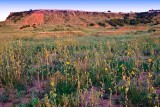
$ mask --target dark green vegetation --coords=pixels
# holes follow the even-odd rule
[[[126,14],[123,19],[112,19],[108,21],[107,19],[106,22],[107,22],[111,25],[115,27],[117,26],[132,25],[147,24],[154,23],[155,24],[159,24],[159,23],[157,20],[155,23],[154,18],[154,17],[158,15],[158,13],[152,13],[145,12],[141,13],[137,13],[135,17],[134,18],[130,18],[129,15],[130,14]]]
[[[159,106],[159,97],[158,93],[160,86],[160,37],[150,37],[148,32],[144,33],[143,32],[136,35],[131,33],[127,35],[121,36],[93,37],[88,36],[86,37],[76,37],[52,38],[54,37],[45,38],[23,37],[19,39],[18,38],[6,39],[1,40],[0,47],[0,89],[4,90],[0,92],[0,103],[6,104],[4,103],[10,102],[12,106],[27,107],[42,106],[46,107],[57,106],[67,106],[71,107],[86,106],[94,106],[103,105],[102,101],[106,102],[105,105],[119,105],[131,107],[133,106],[142,107],[148,107]]]

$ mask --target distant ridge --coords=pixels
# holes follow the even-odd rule
[[[157,18],[157,21],[160,13],[159,10],[150,10],[147,12],[136,13],[136,12],[127,13],[119,12],[96,12],[77,10],[61,10],[53,9],[55,10],[43,9],[36,9],[38,10],[33,10],[18,12],[11,12],[9,16],[7,18],[5,22],[8,23],[15,23],[21,25],[34,25],[39,26],[45,24],[50,25],[70,25],[87,27],[88,25],[93,24],[95,25],[100,22],[106,23],[106,25],[109,25],[108,21],[114,19],[120,19],[122,22],[126,17],[126,15],[129,19],[133,19],[137,18],[137,15],[141,15],[144,20],[149,20],[144,18]],[[140,21],[143,20],[142,18]]]

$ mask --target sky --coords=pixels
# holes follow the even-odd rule
[[[73,10],[78,10],[91,11],[95,11],[104,12],[110,10],[113,12],[131,12],[129,11],[136,12],[142,12],[147,11],[151,9],[160,9],[160,0],[0,0],[0,21],[4,21],[9,14],[11,12],[15,12],[24,11],[32,9],[32,10],[37,9],[57,9],[64,10],[62,9]]]

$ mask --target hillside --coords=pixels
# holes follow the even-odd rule
[[[31,11],[15,12],[11,12],[9,16],[7,17],[6,22],[10,22],[19,24],[24,25],[31,25],[37,26],[45,24],[50,25],[67,25],[84,26],[82,27],[91,26],[96,26],[97,24],[100,26],[109,26],[107,25],[116,26],[123,26],[129,24],[133,25],[140,24],[149,24],[147,23],[159,24],[160,18],[160,12],[152,12],[134,13],[124,13],[100,12],[91,12],[83,11],[65,10],[29,10]]]
[[[95,12],[76,11],[68,10],[33,10],[35,11],[29,10],[31,11],[17,12],[13,12],[8,16],[6,20],[7,22],[11,22],[28,25],[32,25],[34,24],[38,25],[45,24],[53,24],[57,25],[64,24],[72,24],[76,25],[87,26],[87,24],[94,23],[111,19],[119,18],[121,19],[126,15],[122,13],[121,14],[113,13]]]
[[[93,12],[69,10],[28,10],[30,11],[15,12],[11,12],[4,22],[0,22],[0,29],[1,35],[19,35],[24,36],[29,33],[31,35],[50,36],[59,35],[57,36],[72,35],[76,35],[80,36],[85,35],[97,35],[95,36],[104,35],[118,35],[125,34],[130,32],[149,31],[153,31],[157,34],[159,34],[160,24],[160,12],[158,11],[154,11],[154,10],[146,12],[138,13],[124,13],[118,12],[120,13],[108,12]]]

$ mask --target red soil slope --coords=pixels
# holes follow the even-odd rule
[[[104,21],[110,19],[118,18],[122,19],[124,17],[125,13],[114,13],[96,12],[91,12],[81,11],[63,10],[33,10],[35,11],[30,10],[32,11],[17,12],[13,12],[7,17],[6,22],[12,22],[24,25],[31,25],[35,24],[37,25],[46,24],[63,25],[71,25],[82,26],[86,26],[91,23],[95,23],[96,24],[97,22]],[[133,13],[129,15],[132,17],[136,14],[134,13]]]
[[[34,13],[24,19],[24,24],[27,25],[34,25],[32,24],[40,25],[44,23],[44,14],[40,12],[34,12]]]

